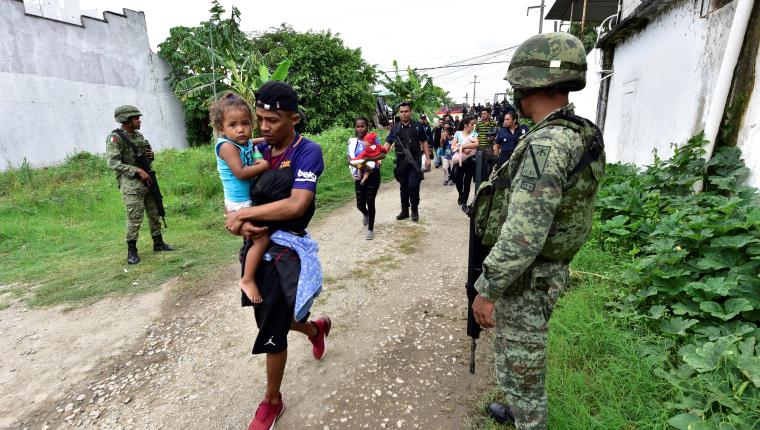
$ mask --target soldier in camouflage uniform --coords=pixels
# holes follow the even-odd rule
[[[162,240],[160,220],[156,203],[148,190],[151,179],[150,175],[136,164],[133,148],[120,137],[116,130],[108,135],[106,142],[107,147],[106,156],[109,168],[115,172],[117,181],[126,209],[126,238],[128,251],[127,264],[135,264],[140,261],[136,245],[139,231],[143,218],[143,214],[147,212],[151,234],[154,244],[154,251],[169,251],[174,249]],[[117,107],[114,113],[115,120],[121,124],[121,130],[136,147],[145,153],[148,158],[153,159],[153,153],[150,144],[139,131],[141,125],[140,112],[136,107],[127,105]]]
[[[511,180],[505,190],[506,217],[493,247],[483,263],[483,272],[474,285],[478,293],[473,304],[474,319],[483,327],[495,327],[495,359],[498,383],[505,392],[508,405],[496,403],[488,405],[488,414],[498,421],[513,423],[518,430],[546,428],[548,415],[545,385],[548,322],[558,298],[565,291],[569,276],[569,263],[587,239],[591,231],[594,207],[599,181],[604,174],[605,156],[598,129],[590,122],[574,115],[567,93],[585,88],[585,49],[578,39],[565,33],[535,35],[524,42],[514,53],[506,78],[514,89],[516,107],[535,122],[536,126],[522,138],[505,168]]]

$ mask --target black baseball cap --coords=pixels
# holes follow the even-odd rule
[[[291,86],[281,81],[269,81],[260,87],[255,94],[256,100],[255,104],[257,108],[261,108],[272,111],[281,110],[294,112],[298,110],[298,96]]]

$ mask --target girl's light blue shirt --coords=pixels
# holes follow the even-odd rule
[[[246,145],[241,145],[224,137],[219,137],[215,147],[215,151],[217,163],[217,167],[223,186],[225,200],[230,202],[239,203],[251,200],[250,193],[251,183],[251,179],[240,179],[235,176],[228,165],[226,161],[219,156],[219,151],[222,144],[228,142],[234,145],[239,149],[241,162],[243,166],[253,166],[253,151],[254,147],[253,143],[249,140]]]

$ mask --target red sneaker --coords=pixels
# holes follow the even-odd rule
[[[326,352],[327,344],[326,338],[329,334],[331,326],[331,321],[329,317],[323,316],[318,319],[310,322],[317,328],[317,332],[314,336],[309,338],[313,346],[313,355],[317,360],[321,360]]]
[[[270,403],[266,400],[262,401],[259,405],[254,417],[247,430],[269,430],[274,429],[275,423],[284,411],[284,405],[281,394],[279,394],[279,403],[275,405]]]

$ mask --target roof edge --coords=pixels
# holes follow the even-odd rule
[[[665,9],[682,0],[643,0],[641,4],[629,15],[611,30],[602,36],[597,42],[596,48],[609,48],[624,40],[629,36],[645,27],[654,17],[658,15]]]

